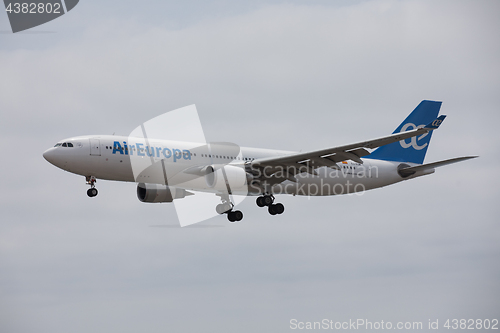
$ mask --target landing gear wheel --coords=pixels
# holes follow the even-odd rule
[[[98,192],[99,191],[95,188],[91,188],[87,190],[87,194],[89,197],[93,197],[97,196]]]
[[[257,203],[258,207],[263,207],[267,205],[264,202],[264,197],[260,196],[256,199],[256,205]]]
[[[283,204],[279,203],[278,204],[274,204],[269,206],[268,208],[268,212],[272,215],[282,214],[284,212],[284,208]]]
[[[232,223],[236,221],[234,214],[235,213],[231,211],[231,213],[230,211],[227,215],[227,217],[229,221],[230,222]]]
[[[241,221],[243,217],[243,213],[240,211],[230,211],[232,212],[228,212],[228,220],[231,222]]]
[[[281,214],[283,213],[285,209],[283,204],[279,203],[275,205],[272,206],[274,206],[274,210],[275,210],[277,214]]]
[[[233,213],[236,221],[241,221],[243,217],[243,213],[242,212],[238,210],[239,211],[234,211]]]
[[[263,202],[265,206],[271,206],[273,203],[274,202],[274,198],[273,197],[269,195],[266,195],[262,197],[262,202]]]

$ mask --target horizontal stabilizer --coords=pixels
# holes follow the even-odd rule
[[[405,177],[407,177],[417,172],[418,171],[422,171],[436,168],[442,166],[459,162],[474,158],[476,158],[479,156],[468,156],[464,157],[460,157],[441,161],[410,167],[402,168],[398,170],[399,174]]]

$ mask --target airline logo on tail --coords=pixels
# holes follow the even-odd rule
[[[422,145],[418,145],[417,140],[421,140],[422,139],[426,136],[429,134],[427,133],[424,134],[418,137],[413,137],[407,140],[412,140],[408,144],[405,139],[400,141],[400,145],[405,149],[411,147],[412,147],[416,150],[420,150],[424,148],[429,144],[427,143],[426,143]],[[407,123],[402,127],[400,132],[404,132],[408,130],[411,130],[425,127],[425,125],[423,124],[416,126],[415,124],[411,123]],[[440,123],[442,121],[437,119],[433,122],[433,126],[437,126],[440,124],[434,124],[434,122],[440,121],[438,122]]]
[[[439,127],[442,122],[444,118],[441,117],[437,119],[432,122],[431,125],[434,127]]]

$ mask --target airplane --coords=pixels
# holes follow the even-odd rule
[[[434,173],[435,168],[478,157],[466,156],[423,164],[433,131],[439,128],[446,116],[438,116],[442,102],[423,100],[397,128],[391,135],[346,145],[305,152],[299,152],[242,147],[228,143],[202,143],[166,140],[143,137],[104,135],[77,136],[62,140],[44,152],[43,157],[52,164],[66,171],[83,176],[90,187],[87,192],[88,197],[95,197],[98,193],[95,183],[97,179],[130,182],[136,182],[138,200],[148,203],[172,202],[200,192],[213,193],[220,197],[221,203],[214,208],[218,214],[226,214],[230,222],[242,221],[243,213],[234,209],[235,205],[231,197],[236,195],[257,196],[256,203],[259,207],[266,207],[271,215],[283,214],[285,205],[275,202],[275,195],[283,194],[309,196],[319,196],[349,194],[382,187],[403,181]]]

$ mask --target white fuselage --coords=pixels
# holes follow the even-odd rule
[[[211,192],[217,192],[217,187],[209,187],[204,177],[195,176],[187,170],[196,166],[221,165],[243,168],[255,159],[288,155],[294,152],[265,149],[247,148],[229,144],[213,144],[209,146],[205,144],[151,139],[147,141],[137,137],[105,136],[85,136],[69,138],[44,153],[44,157],[51,163],[64,170],[88,177],[92,176],[98,179],[155,184],[171,185],[188,190]],[[316,168],[316,175],[306,172],[297,175],[291,180],[287,180],[272,186],[271,193],[278,194],[306,195],[311,196],[345,194],[377,188],[430,173],[417,173],[404,179],[396,171],[401,162],[396,162],[368,159],[363,159],[363,164],[350,161],[339,163],[340,170],[328,167]],[[259,195],[258,190],[248,190],[251,185],[245,182],[244,186],[233,188],[231,194],[250,195]],[[145,162],[147,167],[142,166]]]

